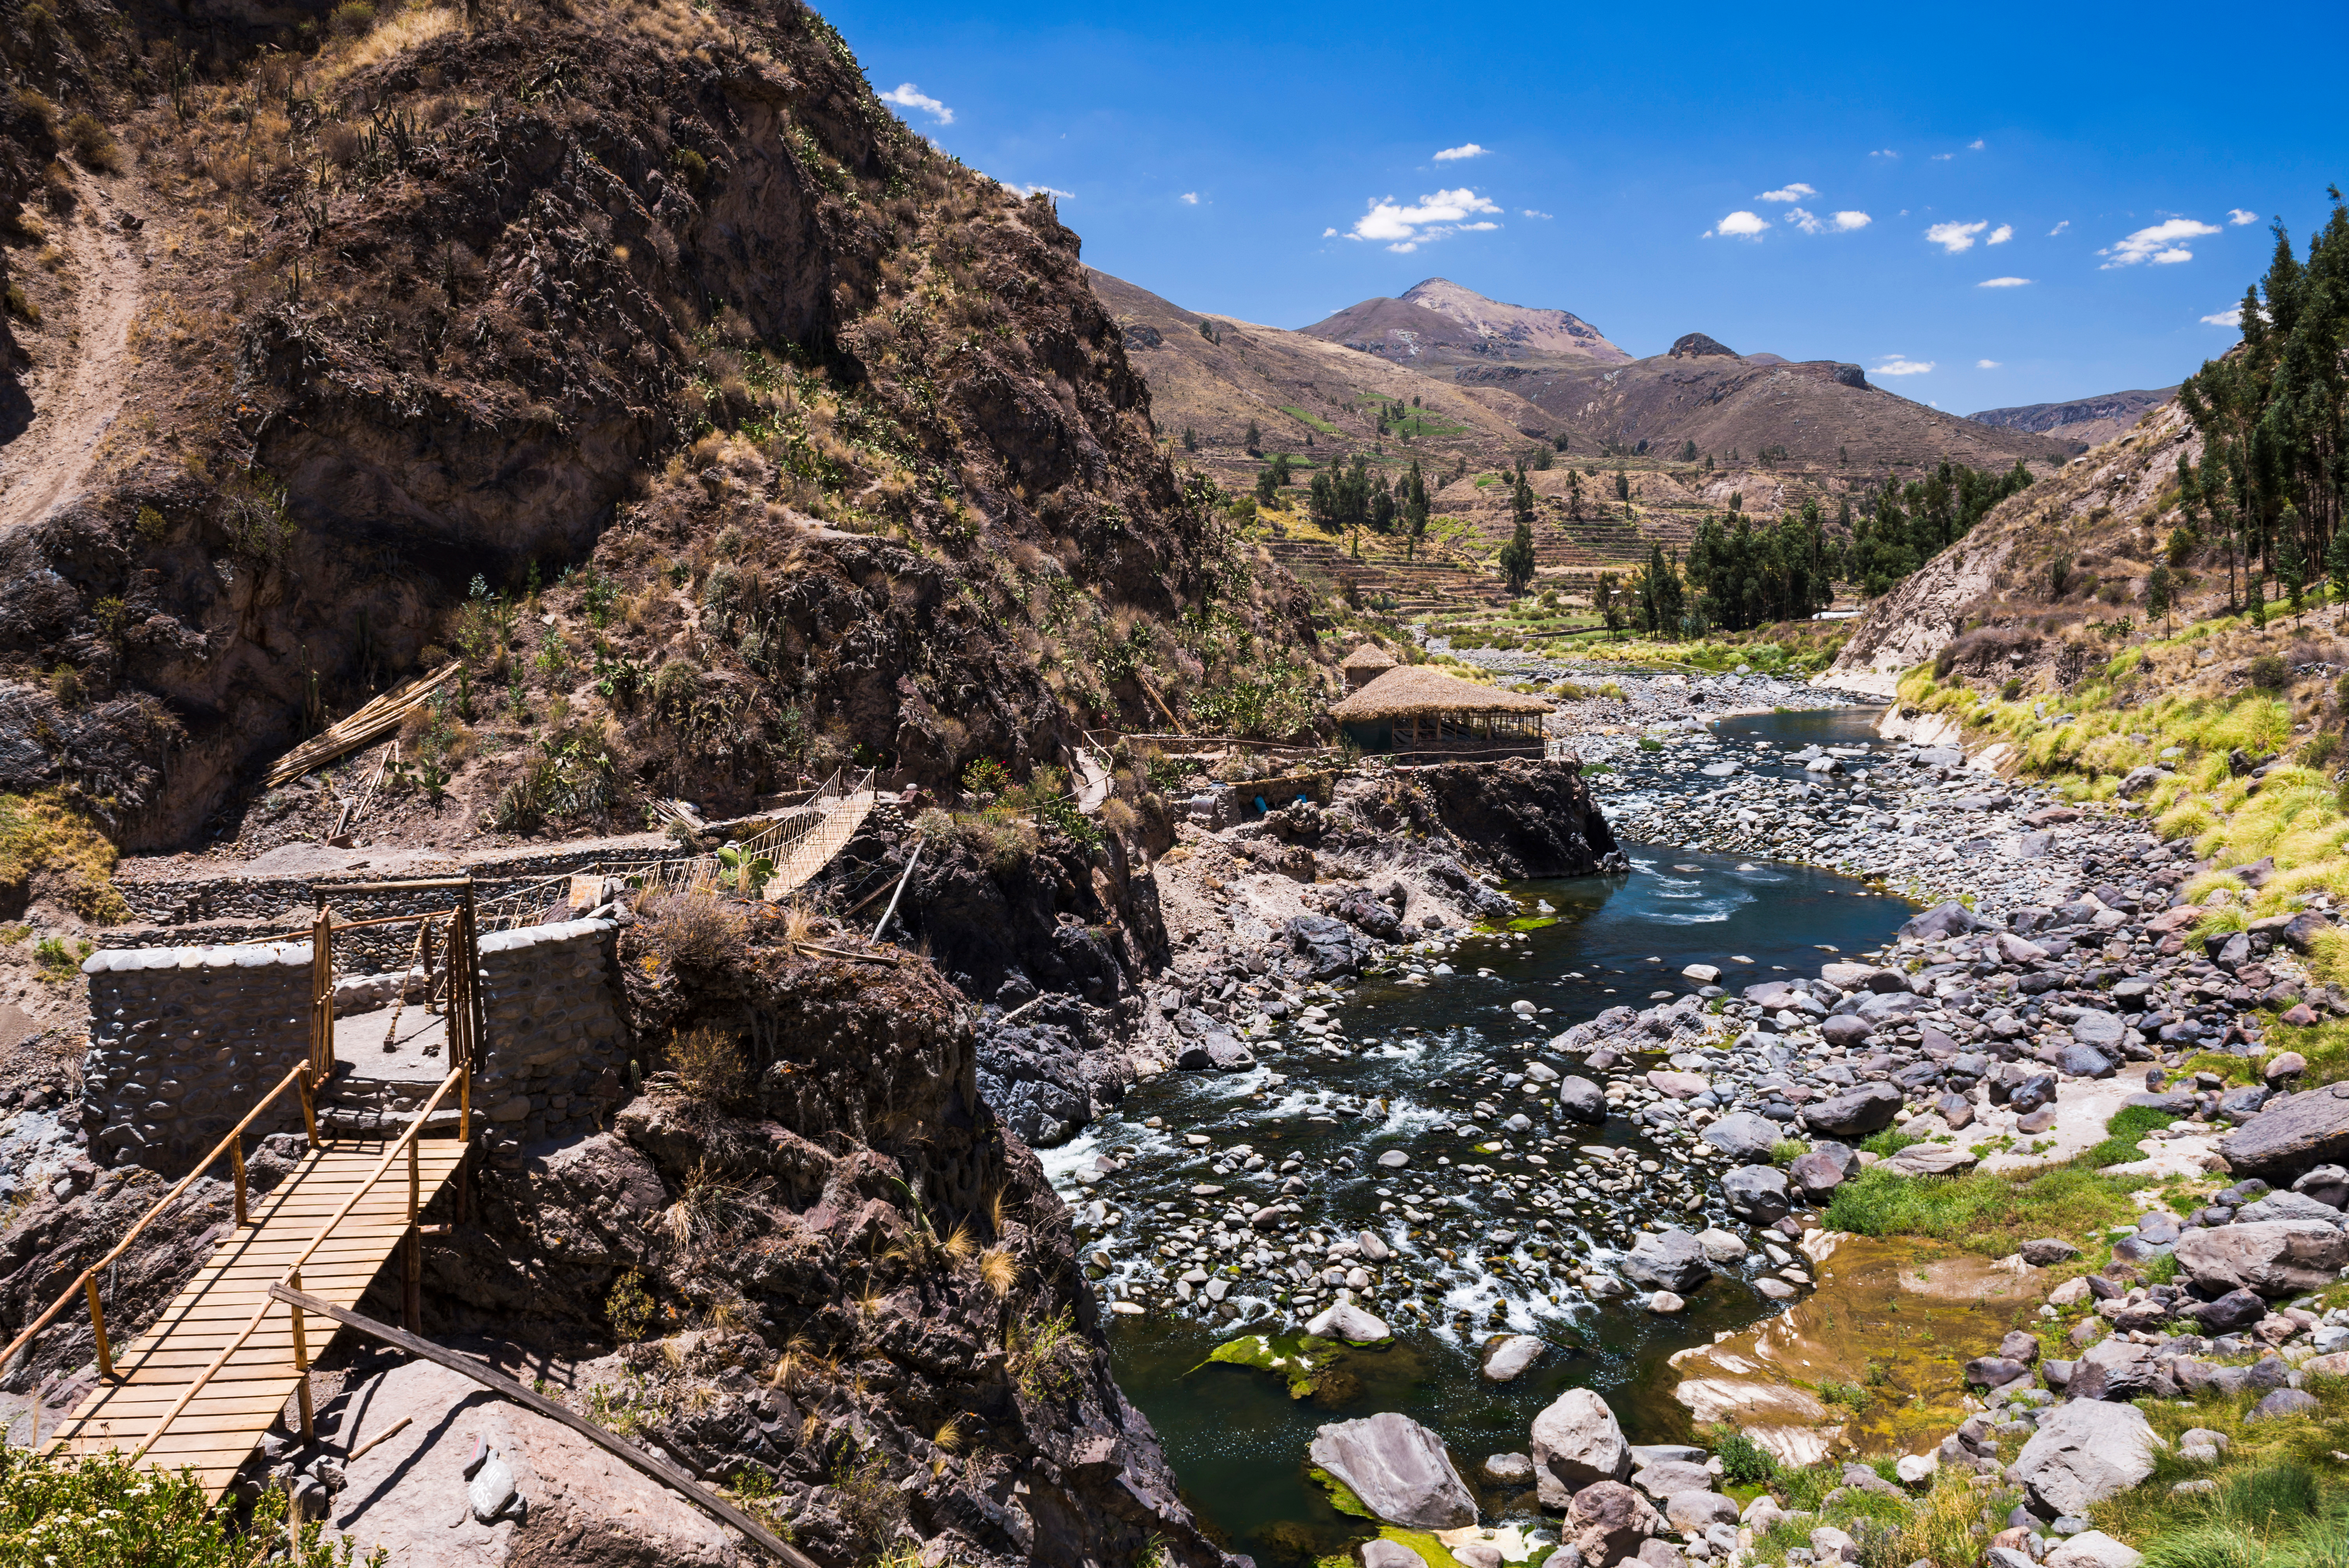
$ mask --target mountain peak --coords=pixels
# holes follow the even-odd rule
[[[1626,362],[1631,357],[1581,318],[1561,309],[1525,306],[1498,302],[1443,277],[1430,277],[1401,295],[1402,303],[1443,315],[1507,353],[1532,355],[1570,355],[1608,363]]]

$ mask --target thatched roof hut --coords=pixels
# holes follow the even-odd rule
[[[1347,655],[1340,666],[1349,693],[1357,692],[1386,671],[1398,667],[1398,660],[1377,645],[1366,643]]]
[[[1331,707],[1330,715],[1364,751],[1440,749],[1470,750],[1528,749],[1538,756],[1543,743],[1542,717],[1555,711],[1554,705],[1540,698],[1470,682],[1423,666],[1398,666],[1381,675]]]

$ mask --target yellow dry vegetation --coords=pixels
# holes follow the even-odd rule
[[[29,896],[52,896],[88,920],[119,920],[128,913],[110,880],[119,851],[89,819],[55,790],[26,796],[0,794],[0,900],[13,903]]]

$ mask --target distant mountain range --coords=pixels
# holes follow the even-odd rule
[[[1741,354],[1701,332],[1685,335],[1666,354],[1637,360],[1570,311],[1504,304],[1443,278],[1429,278],[1397,298],[1370,298],[1299,332],[1189,312],[1127,282],[1092,272],[1095,294],[1126,330],[1129,356],[1151,388],[1154,417],[1164,435],[1192,430],[1199,461],[1221,469],[1252,466],[1242,441],[1252,420],[1266,451],[1381,449],[1387,457],[1451,459],[1455,451],[1480,469],[1513,459],[1536,439],[1578,456],[1680,461],[1690,448],[1722,469],[1763,465],[1815,469],[1823,483],[1848,482],[1900,469],[1912,473],[1943,459],[2002,469],[2020,458],[2048,469],[2075,452],[2070,439],[1958,418],[1869,385],[1859,365]]]
[[[2147,411],[2168,404],[2177,396],[2178,386],[2151,390],[2129,390],[2066,401],[1982,410],[1968,417],[1978,422],[2010,429],[2031,432],[2076,443],[2081,451],[2131,429]]]

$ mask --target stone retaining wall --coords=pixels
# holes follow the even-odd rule
[[[474,1106],[488,1118],[488,1154],[493,1162],[518,1167],[523,1145],[593,1132],[626,1095],[634,1043],[622,1017],[616,988],[615,921],[580,920],[484,935],[480,942],[488,1048],[474,1087]]]
[[[101,950],[82,965],[89,982],[91,1045],[85,1065],[82,1115],[95,1158],[108,1164],[138,1163],[176,1179],[306,1054],[310,945],[304,944]],[[582,920],[484,935],[480,944],[486,1048],[475,1078],[472,1102],[492,1161],[517,1166],[524,1144],[592,1132],[626,1094],[633,1046],[616,991],[615,921]],[[379,1080],[345,1066],[321,1098],[322,1115],[338,1130],[372,1133],[391,1130],[429,1094],[430,1085]],[[258,1133],[300,1129],[299,1099],[289,1094]]]
[[[90,1004],[90,1046],[84,1068],[82,1115],[94,1158],[108,1164],[138,1163],[176,1179],[307,1054],[311,948],[305,944],[99,951],[84,962]],[[299,1099],[290,1092],[256,1134],[300,1129]]]

